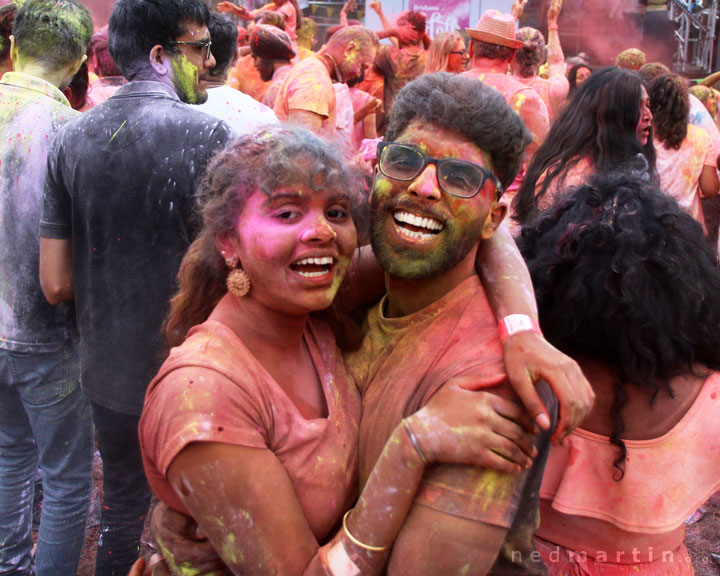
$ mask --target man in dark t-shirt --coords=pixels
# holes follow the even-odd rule
[[[109,22],[109,46],[111,55],[129,83],[121,87],[112,98],[67,124],[57,135],[48,158],[41,235],[41,278],[49,301],[76,300],[83,387],[90,398],[103,461],[104,493],[96,568],[96,575],[125,574],[137,557],[139,540],[150,498],[140,456],[136,430],[146,387],[161,363],[163,350],[162,323],[175,290],[178,267],[195,233],[193,214],[195,185],[213,153],[229,140],[229,128],[221,121],[185,105],[206,100],[205,80],[215,61],[210,51],[209,12],[201,0],[169,0],[161,5],[147,0],[118,0]]]

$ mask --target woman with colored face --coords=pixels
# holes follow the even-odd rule
[[[573,65],[568,72],[569,91],[567,97],[570,101],[580,87],[592,74],[592,69],[589,65],[582,63]]]
[[[628,170],[642,173],[656,179],[655,164],[656,155],[652,140],[652,115],[647,107],[647,92],[639,75],[635,72],[613,67],[594,73],[582,86],[554,123],[545,141],[531,161],[522,185],[513,203],[517,221],[524,223],[549,206],[554,198],[575,186],[583,183],[591,174],[613,170]]]
[[[341,334],[347,334],[331,307],[357,245],[353,208],[360,205],[353,179],[335,151],[311,133],[296,129],[273,127],[239,139],[212,161],[197,196],[204,226],[182,262],[179,287],[166,325],[168,340],[175,347],[149,387],[140,428],[144,462],[151,487],[167,506],[196,520],[226,566],[235,574],[373,574],[381,572],[409,509],[426,465],[434,462],[483,464],[477,446],[487,440],[487,430],[481,430],[478,407],[458,401],[453,392],[436,394],[431,403],[396,427],[357,502],[360,396],[343,363],[331,325]],[[512,456],[520,463],[531,451],[531,438]],[[354,505],[349,529],[343,515]],[[431,432],[426,432],[425,418],[432,418]]]
[[[651,83],[649,91],[650,97],[643,112],[651,118],[654,129],[654,143],[657,155],[657,169],[662,189],[678,201],[681,207],[705,227],[705,221],[700,198],[717,196],[720,185],[717,174],[717,152],[708,133],[701,128],[688,123],[690,105],[686,81],[676,74],[669,74],[657,78]],[[639,134],[644,135],[642,115],[638,126]]]
[[[462,36],[457,32],[443,32],[435,37],[432,42],[430,48],[425,72],[426,74],[444,71],[457,74],[465,71],[469,58],[465,42]]]

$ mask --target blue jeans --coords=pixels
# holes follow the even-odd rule
[[[0,350],[0,575],[25,575],[33,573],[32,512],[36,471],[39,466],[43,473],[43,502],[34,569],[38,576],[75,576],[85,536],[85,524],[91,496],[93,439],[90,405],[80,386],[77,348],[69,345],[59,352],[34,353]]]
[[[100,522],[100,534],[97,545],[95,576],[125,576],[139,555],[140,539],[151,499],[151,492],[144,473],[138,435],[139,416],[120,413],[91,402],[93,417],[98,437],[99,448],[103,463],[103,498]]]

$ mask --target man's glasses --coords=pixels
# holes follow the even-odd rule
[[[211,50],[212,42],[208,39],[209,40],[196,41],[192,42],[188,41],[168,41],[167,44],[172,45],[184,45],[195,46],[200,47],[205,49],[205,60],[210,59],[211,55]]]
[[[471,198],[477,195],[489,178],[496,187],[497,198],[501,195],[503,190],[496,176],[486,168],[471,162],[452,158],[438,159],[427,156],[417,149],[407,145],[390,142],[379,142],[378,147],[379,168],[382,174],[392,179],[402,181],[412,181],[423,172],[428,164],[435,164],[437,171],[437,180],[441,190],[450,195],[462,198]]]

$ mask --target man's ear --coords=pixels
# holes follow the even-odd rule
[[[149,54],[149,62],[154,71],[159,75],[164,75],[168,73],[168,70],[166,62],[167,55],[164,49],[161,45],[154,45]]]
[[[69,70],[70,75],[71,77],[75,75],[78,71],[81,66],[87,59],[87,55],[83,55],[83,56],[75,61],[71,66]]]
[[[481,239],[486,240],[490,238],[494,235],[507,213],[507,206],[504,202],[495,201],[491,207],[482,229],[481,234]]]
[[[349,54],[355,51],[359,50],[359,48],[358,44],[356,40],[350,40],[346,45],[344,51],[345,54]]]

